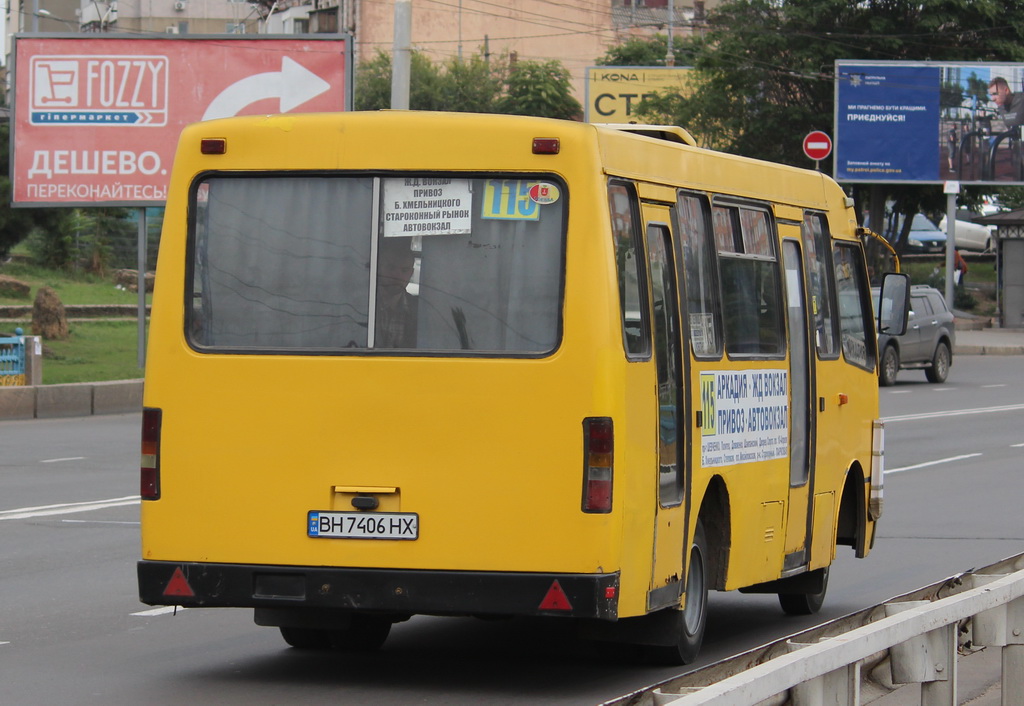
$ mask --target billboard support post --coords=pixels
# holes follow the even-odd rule
[[[138,209],[138,242],[137,247],[138,263],[137,279],[138,301],[138,319],[137,334],[138,368],[145,368],[145,341],[146,319],[146,273],[147,251],[147,230],[146,209],[143,207]]]
[[[954,303],[954,278],[956,241],[955,237],[956,225],[956,199],[961,187],[958,181],[947,181],[944,185],[944,192],[947,196],[946,211],[946,217],[947,239],[945,255],[945,299],[948,308],[952,311]]]

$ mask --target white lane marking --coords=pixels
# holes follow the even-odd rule
[[[60,522],[67,523],[94,524],[127,525],[139,526],[141,523],[138,521],[120,521],[98,520],[86,520],[64,519]]]
[[[0,645],[6,645],[11,644],[9,641],[0,641]]]
[[[917,469],[941,464],[950,462],[963,460],[976,457],[983,455],[982,453],[973,453],[936,460],[899,468],[885,470],[884,475]]]
[[[40,463],[56,463],[70,461],[84,460],[85,457],[78,456],[80,457],[69,457],[49,459],[41,460]]]
[[[121,498],[115,498],[104,500],[19,508],[0,512],[0,521],[18,519],[28,519],[37,517],[67,514],[137,504],[141,502],[140,496],[126,496]]]
[[[995,384],[983,385],[982,388],[1000,388],[1005,387],[1008,385],[1004,383],[1000,383],[1002,384]]]
[[[953,410],[941,412],[933,412],[894,416],[882,418],[884,422],[888,423],[892,422],[911,421],[945,417],[961,416],[979,414],[1018,411],[1024,410],[1024,404],[1019,404],[1015,405],[1010,405],[994,407],[965,409],[961,410]]]
[[[164,606],[162,607],[155,608],[148,610],[132,613],[131,613],[132,616],[146,617],[152,617],[177,612],[181,612],[187,609],[179,606]]]
[[[1011,445],[1011,448],[1019,448],[1024,447],[1024,443],[1019,443],[1021,444],[1015,444]]]

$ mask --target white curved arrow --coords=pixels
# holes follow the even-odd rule
[[[257,101],[272,98],[280,98],[280,113],[288,112],[331,88],[329,83],[291,59],[283,56],[281,71],[258,74],[244,78],[230,85],[214,98],[202,116],[203,121],[233,116],[247,106]]]

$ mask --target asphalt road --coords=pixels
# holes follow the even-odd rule
[[[0,701],[4,704],[269,704],[301,702],[465,704],[595,704],[672,676],[679,670],[609,662],[559,624],[418,617],[396,626],[382,652],[372,655],[309,654],[286,648],[275,629],[255,627],[249,610],[218,609],[165,612],[137,603],[134,568],[138,553],[138,415],[0,423]],[[826,608],[813,619],[785,618],[773,597],[713,594],[702,665],[954,574],[1024,551],[1024,527],[1018,507],[1024,488],[1024,357],[964,356],[956,359],[947,385],[930,385],[921,373],[904,371],[895,387],[882,390],[882,414],[887,418],[886,507],[876,547],[867,560],[855,560],[844,547],[833,570]]]

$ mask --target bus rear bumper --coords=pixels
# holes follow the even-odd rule
[[[551,616],[616,620],[618,607],[619,577],[617,573],[575,574],[407,570],[169,562],[142,560],[137,565],[140,601],[152,605],[175,605],[185,607],[239,607],[384,612],[393,614]]]

